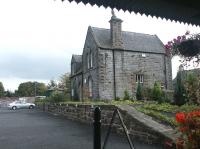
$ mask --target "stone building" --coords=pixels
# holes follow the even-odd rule
[[[93,27],[89,26],[88,29],[82,55],[73,55],[71,61],[71,93],[72,99],[89,99],[87,98],[96,99],[114,99],[118,97],[121,98],[124,96],[124,91],[127,90],[131,96],[135,96],[137,88],[137,83],[139,82],[145,87],[153,87],[154,81],[159,81],[164,89],[172,89],[172,83],[171,60],[170,56],[167,55],[163,44],[159,38],[155,35],[142,34],[140,33],[122,31],[121,26],[122,20],[116,17],[113,12],[110,22],[110,29],[106,29]]]

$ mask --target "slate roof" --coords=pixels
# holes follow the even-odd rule
[[[122,37],[124,49],[127,50],[142,52],[159,53],[165,53],[165,49],[163,44],[160,40],[156,35],[151,35],[139,33],[122,31]],[[99,47],[108,49],[112,49],[112,47],[110,37],[110,29],[105,29],[93,27],[89,27],[92,31],[95,39]]]
[[[73,58],[75,62],[82,63],[82,55],[75,55],[73,54],[72,56],[72,60]]]
[[[83,2],[81,3],[95,5],[99,6],[104,6],[105,8],[109,7],[113,9],[114,8],[118,9],[116,10],[121,10],[143,14],[147,16],[154,16],[158,18],[159,17],[168,19],[182,22],[187,23],[195,24],[196,25],[200,25],[200,1],[198,0],[67,0],[70,2],[74,1],[78,3]],[[61,0],[64,1],[66,0]]]

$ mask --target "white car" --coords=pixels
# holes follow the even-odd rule
[[[19,101],[15,101],[9,104],[8,107],[11,109],[15,110],[19,108],[27,108],[32,109],[36,106],[34,105],[36,104],[30,103],[23,101],[17,100]]]

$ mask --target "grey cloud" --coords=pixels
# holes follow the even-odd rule
[[[4,55],[4,57],[0,57],[0,77],[4,77],[3,78],[11,76],[13,77],[27,79],[50,79],[55,78],[64,73],[69,72],[70,68],[69,64],[70,62],[70,56],[65,55],[61,56],[51,56],[49,57],[47,52],[47,55],[38,56],[26,55]]]

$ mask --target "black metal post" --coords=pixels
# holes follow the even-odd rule
[[[117,112],[115,109],[110,123],[110,124],[106,135],[105,140],[103,144],[103,149],[106,149],[107,142],[110,135],[111,130],[113,125],[114,120],[117,113]]]
[[[93,142],[94,144],[93,149],[101,149],[101,111],[99,107],[96,107],[94,110],[94,119],[93,123],[94,127],[94,142]]]
[[[103,145],[103,149],[105,149],[107,144],[108,139],[111,131],[114,120],[116,116],[117,113],[118,116],[120,121],[123,128],[124,132],[126,135],[129,145],[131,149],[135,149],[133,144],[129,135],[128,130],[124,123],[123,119],[118,109],[115,109],[113,113],[113,115],[108,129],[105,140]]]

